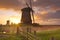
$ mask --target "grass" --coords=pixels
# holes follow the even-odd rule
[[[18,35],[10,35],[6,36],[0,36],[0,40],[23,40],[23,37],[20,35],[16,36]]]
[[[41,40],[51,40],[49,39],[54,38],[56,40],[60,40],[60,29],[58,30],[50,31],[46,31],[38,32],[37,35]],[[18,35],[18,36],[14,34],[15,35],[10,35],[6,37],[4,37],[0,36],[0,40],[25,40],[22,38],[25,38],[20,35]]]
[[[56,30],[54,31],[46,31],[37,33],[37,35],[40,39],[41,37],[41,40],[51,40],[49,39],[54,38],[56,40],[60,40],[60,30]]]

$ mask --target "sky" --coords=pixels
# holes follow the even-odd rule
[[[34,11],[35,22],[40,24],[43,25],[60,25],[60,0],[32,0],[31,4],[32,2],[32,7]],[[0,0],[0,24],[6,24],[6,21],[9,20],[12,22],[16,23],[20,22],[21,16],[21,12],[22,14],[21,9],[28,6],[26,6],[26,1],[30,6],[30,0]]]

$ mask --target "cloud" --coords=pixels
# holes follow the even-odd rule
[[[0,8],[16,8],[20,5],[19,4],[18,0],[0,0]]]
[[[34,14],[37,15],[37,19],[35,19],[39,22],[38,23],[42,24],[46,25],[44,24],[55,25],[60,25],[60,10],[56,10],[55,12],[49,12],[45,14],[41,14],[41,12],[37,14],[38,13]],[[43,9],[43,11],[44,11],[44,10]],[[42,21],[41,22],[41,20],[42,20]]]
[[[45,19],[60,19],[60,10],[57,10],[56,13],[49,13],[45,15],[44,16]]]
[[[59,7],[60,5],[60,0],[38,0],[35,2],[33,3],[38,6],[38,5],[41,6],[49,6],[47,5],[53,6],[54,5]]]
[[[25,0],[0,0],[0,8],[20,8],[26,6],[25,2],[26,3],[27,1],[28,5],[30,1],[28,0],[23,1]],[[50,6],[50,7],[55,9],[56,8],[60,8],[60,0],[33,0],[35,1],[32,0],[32,4],[33,6],[44,7]]]
[[[38,7],[41,11],[41,8],[48,9],[48,11],[50,7],[51,10],[56,10],[60,9],[60,0],[38,0],[34,2],[32,2],[32,4],[34,7]]]

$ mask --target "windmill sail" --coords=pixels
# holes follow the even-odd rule
[[[26,2],[27,7],[29,7],[28,3]]]
[[[33,23],[35,22],[34,17],[33,10],[32,13]],[[30,6],[32,9],[32,4],[31,0],[30,1]]]

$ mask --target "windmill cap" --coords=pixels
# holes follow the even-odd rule
[[[33,11],[32,8],[28,7],[24,7],[26,8],[21,9],[21,11]]]

